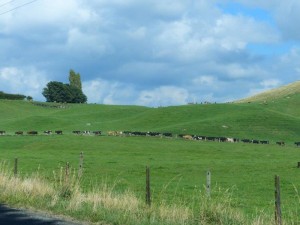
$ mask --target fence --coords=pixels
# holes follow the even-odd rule
[[[280,183],[280,177],[277,175],[275,175],[275,225],[282,225],[282,217],[281,204]],[[151,207],[151,186],[150,167],[146,165],[146,186],[145,190],[146,198],[146,205],[148,205],[148,207]],[[208,198],[212,197],[211,196],[211,175],[212,177],[211,171],[208,170],[206,173],[206,193]],[[83,152],[80,153],[79,162],[78,176],[79,180],[82,177],[83,173]],[[67,185],[69,181],[70,171],[70,166],[69,162],[66,162],[65,169],[65,177],[64,181]],[[19,162],[18,158],[14,158],[14,176],[17,177],[18,173],[18,166]],[[297,167],[299,168],[300,161],[299,163],[298,161]]]

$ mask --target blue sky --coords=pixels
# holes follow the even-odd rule
[[[70,68],[81,74],[83,89],[90,103],[156,106],[181,105],[194,101],[227,102],[242,98],[273,88],[299,80],[300,76],[300,13],[300,1],[294,0],[279,1],[251,0],[184,0],[180,1],[172,0],[92,0],[88,1],[78,0],[39,0],[27,5],[31,0],[0,0],[0,91],[29,95],[39,101],[46,101],[41,93],[43,89],[49,81],[67,82]],[[15,9],[22,5],[26,6]]]

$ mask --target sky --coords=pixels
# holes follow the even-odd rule
[[[176,105],[182,105],[194,102],[229,102],[256,94],[263,91],[300,80],[300,0],[238,0],[234,1],[224,0],[66,0],[0,0],[0,91],[31,96],[37,101],[45,101],[42,92],[49,81],[69,82],[68,78],[70,69],[80,73],[84,93],[88,96],[88,103],[123,105],[139,105],[152,107]]]

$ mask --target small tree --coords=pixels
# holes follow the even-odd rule
[[[80,74],[79,73],[75,73],[75,71],[71,69],[69,73],[69,80],[70,86],[72,86],[77,88],[81,90],[82,90],[82,86]]]

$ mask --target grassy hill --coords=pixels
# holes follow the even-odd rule
[[[300,138],[300,93],[295,93],[285,97],[263,103],[258,102],[234,104],[230,103],[224,104],[218,104],[174,106],[157,108],[152,108],[137,106],[118,106],[91,104],[70,104],[64,105],[45,103],[33,103],[25,101],[18,101],[0,100],[0,129],[12,133],[18,130],[28,131],[29,130],[62,130],[66,133],[71,133],[72,130],[100,130],[104,131],[115,130],[147,131],[170,132],[178,134],[195,134],[209,136],[220,136],[244,138],[280,140],[294,141]]]
[[[299,149],[293,145],[293,141],[300,141],[300,94],[295,91],[285,95],[279,95],[271,101],[253,101],[249,103],[205,104],[153,108],[138,106],[117,106],[93,104],[62,104],[21,101],[0,100],[0,130],[5,130],[8,135],[0,137],[0,158],[9,162],[9,170],[13,167],[12,162],[15,157],[19,158],[20,175],[25,176],[35,171],[50,181],[55,180],[64,165],[69,162],[72,168],[78,168],[79,152],[84,151],[84,176],[81,184],[84,191],[89,191],[103,181],[113,186],[114,191],[121,192],[127,189],[132,190],[143,202],[145,186],[144,173],[146,164],[151,166],[153,199],[154,204],[174,202],[194,209],[197,216],[199,203],[194,197],[205,184],[206,172],[209,168],[212,172],[212,187],[233,190],[233,207],[244,212],[250,217],[264,211],[273,218],[274,200],[274,174],[280,175],[282,180],[283,214],[299,221],[299,189],[299,170],[296,166],[299,160]],[[239,143],[222,143],[163,138],[137,137],[81,136],[71,135],[72,130],[101,130],[105,133],[110,130],[153,131],[204,135],[234,137],[276,141],[282,140],[288,142],[288,147],[275,146],[274,142],[269,145],[259,145]],[[63,130],[65,135],[13,136],[16,130],[36,130],[41,132],[45,130]],[[110,215],[124,215],[124,212],[100,215],[94,221],[108,220],[113,224],[129,224],[127,220],[117,223],[120,218],[114,218]],[[25,206],[38,202],[25,199],[22,204],[14,197],[8,199],[0,196],[0,201]],[[211,197],[218,200],[218,194]],[[49,206],[52,211],[54,206]]]
[[[263,102],[276,101],[280,99],[287,98],[296,94],[300,94],[300,81],[296,81],[287,85],[272,89],[250,97],[236,101],[239,103],[256,102]]]

